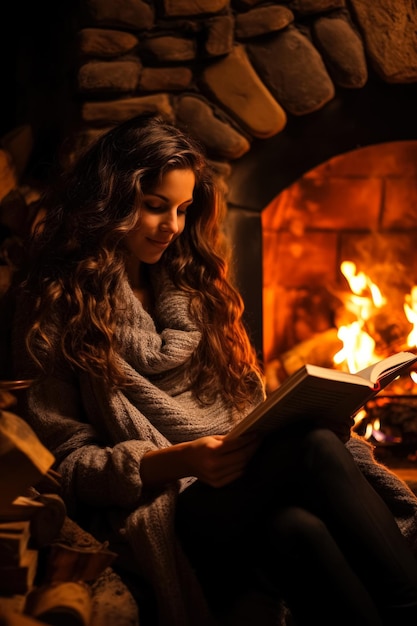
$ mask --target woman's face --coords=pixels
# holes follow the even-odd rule
[[[192,202],[195,183],[195,176],[191,169],[175,169],[167,172],[163,177],[160,183],[154,188],[144,195],[143,200],[139,208],[137,224],[134,230],[130,232],[126,239],[127,246],[132,255],[141,262],[152,264],[157,262],[167,248],[184,230],[187,208]]]

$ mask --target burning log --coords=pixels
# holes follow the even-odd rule
[[[265,370],[267,394],[275,389],[290,375],[307,363],[324,367],[333,367],[332,355],[342,348],[342,341],[338,338],[336,328],[331,328],[308,339],[298,344],[278,357],[269,361],[266,365]]]

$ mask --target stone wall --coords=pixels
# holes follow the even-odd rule
[[[266,139],[283,131],[289,117],[306,115],[321,109],[334,98],[337,90],[358,90],[365,87],[371,73],[381,81],[392,84],[417,82],[417,9],[413,0],[380,0],[377,4],[364,0],[292,0],[272,3],[255,0],[166,0],[148,3],[143,0],[83,0],[76,43],[79,59],[76,72],[76,89],[79,100],[79,118],[75,134],[76,146],[82,144],[98,131],[117,121],[141,112],[156,111],[186,126],[205,144],[212,160],[223,162],[235,161],[251,150],[253,139]]]

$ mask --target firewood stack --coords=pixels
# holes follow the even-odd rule
[[[15,406],[12,386],[22,387],[23,382],[0,381],[0,623],[4,626],[32,626],[46,624],[54,626],[115,626],[139,626],[139,608],[127,588],[111,567],[116,555],[67,517],[65,504],[59,494],[60,476],[52,468],[55,458],[42,444],[28,424],[11,410]]]

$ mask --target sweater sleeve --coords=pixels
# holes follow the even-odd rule
[[[142,484],[140,476],[140,461],[144,454],[156,446],[151,442],[135,439],[117,442],[110,446],[108,437],[93,426],[87,420],[76,380],[54,377],[35,383],[29,390],[27,396],[27,420],[46,447],[54,454],[56,461],[56,469],[62,476],[63,496],[69,507],[77,501],[92,506],[114,506],[131,509],[140,504],[142,493]]]
[[[355,434],[354,434],[346,445],[353,456],[358,466],[367,479],[382,498],[388,506],[395,517],[398,526],[411,545],[417,555],[417,498],[408,485],[386,466],[375,459],[373,448],[371,444]]]

